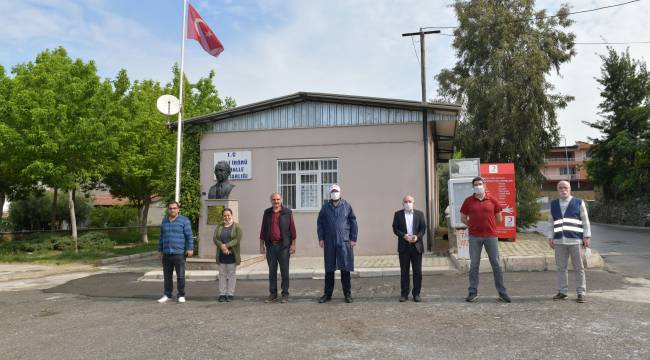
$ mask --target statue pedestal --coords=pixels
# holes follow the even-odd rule
[[[216,225],[222,222],[222,213],[224,208],[230,208],[233,213],[233,218],[235,222],[238,222],[238,200],[234,199],[204,199],[202,203],[199,222],[199,258],[204,258],[215,259],[216,255],[216,247],[213,241],[214,232],[216,228]]]

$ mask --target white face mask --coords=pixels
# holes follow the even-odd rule
[[[404,210],[408,211],[412,211],[413,209],[413,203],[411,202],[407,202],[403,203]]]
[[[340,192],[335,191],[330,193],[330,198],[335,201],[336,201],[340,199]]]
[[[481,186],[474,186],[474,193],[477,194],[483,194],[485,193],[485,189],[483,185],[479,185]]]

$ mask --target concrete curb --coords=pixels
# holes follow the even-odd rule
[[[504,272],[525,272],[548,271],[556,271],[555,256],[534,255],[536,256],[507,256],[500,259],[500,264]],[[592,250],[591,254],[586,260],[586,269],[599,269],[603,268],[605,264],[603,259],[598,252]],[[462,258],[458,258],[456,254],[450,254],[450,260],[456,267],[461,274],[469,272],[469,259]],[[492,270],[487,257],[482,257],[479,272],[491,272]],[[571,260],[567,268],[572,269]]]
[[[112,264],[120,262],[124,262],[139,259],[156,256],[157,252],[153,251],[151,252],[139,253],[137,254],[121,256],[97,260],[96,263],[98,265],[105,265]]]

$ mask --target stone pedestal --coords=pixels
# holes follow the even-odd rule
[[[214,232],[217,224],[222,222],[222,213],[224,208],[230,208],[233,213],[233,218],[235,222],[239,222],[238,217],[238,205],[239,201],[235,199],[203,199],[200,215],[199,224],[199,257],[202,258],[214,259],[216,256],[216,247],[213,241]]]

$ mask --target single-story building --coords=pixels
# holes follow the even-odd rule
[[[245,232],[240,249],[245,255],[259,252],[259,235],[263,210],[270,206],[269,195],[277,191],[283,195],[284,205],[293,209],[297,233],[297,256],[316,256],[321,254],[316,233],[316,222],[319,210],[327,199],[330,184],[340,184],[342,197],[351,204],[356,214],[359,227],[357,254],[378,255],[396,253],[397,245],[391,226],[394,212],[401,208],[403,195],[412,194],[415,198],[415,207],[425,212],[427,189],[429,194],[429,224],[435,228],[438,222],[436,163],[449,160],[453,151],[453,142],[461,109],[459,105],[345,95],[300,92],[290,95],[263,101],[189,119],[183,125],[209,124],[201,140],[200,178],[203,201],[207,201],[208,190],[215,183],[214,168],[217,161],[227,159],[233,168],[230,182],[235,185],[229,198],[238,200],[238,221]],[[199,231],[201,244],[211,244],[211,234],[206,232],[203,219]],[[424,141],[423,120],[426,112],[428,141]],[[215,257],[208,251],[200,251],[200,257]],[[429,189],[425,188],[427,167],[429,171]],[[425,153],[428,159],[425,167]]]

